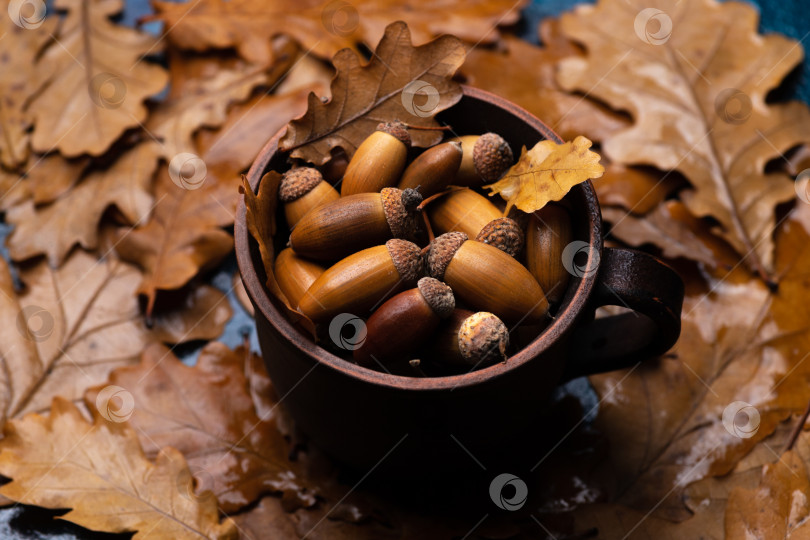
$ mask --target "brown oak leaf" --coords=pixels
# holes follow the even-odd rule
[[[809,367],[805,361],[810,345],[810,306],[806,305],[810,277],[810,204],[799,205],[777,231],[775,268],[781,277],[778,290],[773,292],[740,267],[720,279],[711,278],[701,286],[700,280],[690,280],[684,305],[682,335],[674,350],[656,361],[643,363],[631,369],[590,377],[601,400],[596,426],[608,436],[612,450],[605,471],[614,477],[613,501],[670,520],[683,520],[690,516],[680,497],[685,486],[703,478],[726,474],[756,443],[769,435],[789,414],[803,411],[810,397],[806,381]],[[724,421],[724,412],[749,405],[757,410],[758,422],[738,429]]]
[[[158,309],[153,315],[152,334],[157,341],[170,344],[175,344],[198,340],[210,340],[218,338],[223,332],[227,323],[233,314],[232,309],[226,295],[217,288],[206,285],[201,285],[189,290],[182,290],[181,298],[171,297],[170,309]]]
[[[146,128],[151,135],[161,140],[161,155],[168,161],[181,152],[196,152],[192,136],[201,128],[218,128],[230,118],[228,112],[231,104],[246,101],[257,86],[272,84],[290,68],[297,52],[297,47],[287,39],[279,38],[273,44],[277,54],[277,60],[270,68],[233,58],[182,55],[175,51],[169,52],[170,93],[152,113],[146,124]]]
[[[460,71],[465,77],[468,84],[497,94],[521,106],[551,127],[564,140],[571,140],[580,134],[596,141],[602,140],[612,133],[627,126],[629,122],[626,117],[591,99],[563,91],[558,84],[555,77],[557,63],[563,58],[581,55],[581,50],[561,34],[558,20],[546,19],[540,24],[539,31],[543,46],[539,47],[512,36],[504,36],[502,45],[493,50],[478,46],[470,50]]]
[[[0,488],[1,494],[15,501],[54,509],[71,508],[61,518],[93,530],[109,532],[136,532],[133,538],[220,539],[236,539],[237,527],[228,517],[220,524],[215,500],[188,496],[185,490],[191,478],[189,468],[181,453],[172,448],[163,448],[152,463],[145,457],[134,430],[125,423],[104,419],[104,412],[95,411],[93,423],[88,423],[75,405],[61,398],[54,398],[48,417],[34,414],[6,423],[0,445],[0,473],[13,480]]]
[[[87,249],[96,249],[98,242],[98,228],[101,217],[108,208],[113,205],[121,212],[128,222],[134,224],[144,221],[152,211],[153,197],[149,189],[160,151],[155,143],[147,142],[138,145],[121,156],[108,169],[92,170],[72,188],[47,205],[35,207],[33,201],[27,201],[8,210],[7,219],[15,228],[8,240],[9,252],[14,260],[24,260],[44,253],[53,267],[59,266],[73,247],[78,244]]]
[[[269,64],[274,58],[269,39],[276,34],[285,34],[297,40],[305,49],[325,58],[330,58],[342,48],[354,48],[360,41],[372,49],[380,42],[387,24],[400,19],[409,25],[417,43],[423,43],[441,34],[451,34],[473,43],[491,43],[499,37],[497,25],[509,25],[517,21],[527,0],[473,0],[463,3],[448,1],[437,2],[425,1],[416,4],[403,0],[348,2],[329,0],[276,0],[269,2],[258,0],[206,0],[185,4],[152,0],[157,15],[146,19],[160,19],[169,28],[168,39],[180,47],[200,51],[215,48],[235,47],[241,56],[253,62]]]
[[[136,127],[147,117],[143,100],[161,90],[167,83],[166,73],[162,67],[145,60],[145,56],[161,51],[159,40],[151,35],[113,23],[109,18],[121,11],[124,3],[119,0],[56,0],[54,8],[67,12],[59,27],[58,42],[51,45],[40,57],[41,70],[49,74],[48,84],[33,99],[29,107],[35,123],[31,144],[36,151],[47,152],[57,149],[65,156],[72,157],[82,154],[101,155],[127,128]]]
[[[432,116],[458,102],[461,97],[461,87],[450,79],[465,58],[465,47],[456,37],[444,36],[422,46],[414,47],[411,43],[410,31],[405,23],[397,22],[388,26],[369,63],[361,66],[358,54],[348,49],[337,53],[333,60],[337,73],[331,85],[331,100],[324,104],[314,93],[309,96],[308,107],[305,115],[291,122],[287,132],[280,143],[280,149],[291,152],[291,156],[319,165],[328,161],[332,148],[341,147],[350,158],[358,146],[383,121],[399,120],[416,127],[434,127],[439,125]],[[440,131],[414,129],[410,131],[413,145],[421,147],[437,143],[443,137]]]
[[[82,251],[75,251],[58,270],[53,270],[44,261],[20,271],[20,278],[26,287],[19,295],[13,290],[7,266],[0,260],[0,289],[3,293],[0,302],[3,324],[0,333],[0,355],[4,368],[0,373],[0,426],[8,419],[30,412],[47,410],[53,397],[57,395],[69,400],[79,400],[87,387],[103,382],[113,368],[136,362],[142,348],[150,339],[141,319],[135,293],[141,275],[134,268],[110,257],[100,260]]]
[[[560,18],[564,35],[586,47],[586,56],[562,60],[557,81],[568,91],[583,91],[619,110],[628,111],[636,123],[607,137],[602,146],[609,160],[624,164],[650,164],[663,170],[678,169],[695,187],[682,194],[682,200],[696,217],[712,216],[720,223],[720,232],[762,277],[768,279],[773,259],[774,206],[794,197],[793,186],[787,174],[766,172],[765,163],[798,144],[810,141],[810,114],[807,107],[799,102],[768,104],[765,97],[799,62],[803,53],[798,43],[779,35],[759,36],[757,9],[745,3],[719,3],[714,0],[702,0],[676,5],[663,0],[641,1],[602,0],[594,6],[582,6]]]
[[[202,350],[196,365],[191,367],[185,365],[163,346],[153,345],[145,350],[140,364],[111,372],[108,383],[126,389],[133,397],[134,409],[129,421],[138,433],[147,456],[151,458],[166,446],[178,448],[186,458],[197,481],[197,495],[210,489],[218,500],[222,510],[230,513],[256,500],[262,493],[273,492],[282,493],[290,510],[315,503],[314,494],[308,491],[294,464],[288,460],[289,446],[278,428],[278,409],[271,408],[259,416],[250,391],[253,378],[267,378],[260,359],[242,348],[231,350],[221,343],[211,343]],[[102,386],[88,391],[86,403],[89,408],[97,401]]]
[[[265,137],[257,137],[255,129],[267,130],[267,139],[293,116],[303,111],[307,90],[300,90],[291,94],[263,96],[253,103],[256,107],[238,108],[215,135],[203,138],[195,148],[200,154],[179,154],[174,158],[179,164],[160,168],[154,190],[156,202],[151,219],[143,226],[132,230],[122,231],[116,249],[122,258],[136,263],[146,272],[138,292],[148,297],[147,316],[151,315],[158,291],[176,289],[183,286],[201,270],[213,267],[233,250],[233,238],[224,228],[233,224],[240,182],[239,173],[248,167],[266,141]],[[193,170],[186,173],[184,166]]]
[[[0,2],[0,9],[3,15],[0,19],[0,34],[4,38],[3,46],[5,53],[0,56],[0,94],[3,98],[0,102],[0,163],[10,169],[21,168],[27,161],[30,151],[29,144],[32,116],[28,106],[29,98],[38,91],[46,80],[47,75],[36,63],[37,56],[49,42],[58,25],[56,18],[46,18],[31,25],[20,19],[21,24],[16,24],[12,18],[15,14],[24,17],[23,7],[30,4],[11,5],[11,0]],[[39,14],[33,13],[31,18],[36,19]]]
[[[603,219],[613,224],[610,229],[611,235],[632,246],[640,247],[647,243],[660,247],[663,256],[671,259],[682,257],[702,263],[711,268],[731,269],[736,265],[738,257],[735,251],[725,241],[711,233],[709,225],[703,221],[694,217],[680,201],[669,200],[662,203],[643,217],[637,217],[615,207],[602,207]]]

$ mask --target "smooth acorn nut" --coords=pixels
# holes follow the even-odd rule
[[[434,278],[424,277],[418,281],[417,287],[400,293],[385,302],[369,318],[366,325],[366,337],[361,347],[354,351],[354,359],[361,365],[369,367],[384,366],[394,361],[406,359],[431,336],[441,321],[452,313],[455,306],[455,299],[450,287]]]
[[[341,187],[341,196],[353,195],[359,193],[378,192],[387,187],[396,186],[405,167],[408,151],[411,145],[411,138],[402,122],[387,122],[378,124],[376,131],[362,142],[349,162],[344,175]]]
[[[344,312],[362,316],[388,296],[414,283],[423,273],[423,259],[420,248],[411,242],[399,239],[391,239],[383,245],[372,247],[358,252],[343,259],[325,271],[310,287],[299,302],[298,309],[313,322],[322,322]]]
[[[447,142],[429,148],[412,161],[405,170],[399,183],[398,187],[402,189],[419,187],[420,192],[425,198],[443,190],[453,182],[460,165],[462,157],[462,150],[460,142]]]
[[[487,133],[482,135],[463,136],[453,139],[462,143],[463,157],[454,184],[475,187],[495,182],[510,168],[515,160],[510,146],[501,136],[494,133]]]
[[[546,293],[548,300],[553,303],[559,302],[565,293],[570,276],[562,262],[562,254],[564,250],[573,240],[573,236],[570,215],[565,208],[557,204],[550,203],[532,214],[527,228],[526,251],[526,266]]]
[[[494,314],[487,312],[473,312],[462,309],[455,309],[449,318],[441,326],[432,340],[428,351],[429,357],[438,363],[460,368],[473,369],[482,368],[506,360],[509,343],[509,332],[504,323]]]
[[[340,198],[332,202],[318,207],[306,214],[292,231],[290,237],[290,246],[299,255],[319,260],[337,260],[362,249],[383,243],[390,238],[400,238],[414,240],[422,222],[416,209],[422,199],[421,195],[415,190],[408,189],[403,191],[396,188],[384,188],[381,193],[361,193]]]
[[[466,234],[459,232],[449,232],[438,237],[431,243],[427,258],[427,272],[430,276],[443,281],[452,288],[457,299],[478,310],[492,312],[504,321],[512,323],[530,323],[542,321],[548,310],[548,302],[542,289],[530,272],[513,258],[495,247],[479,242],[469,240]]]
[[[291,306],[297,306],[300,300],[311,285],[325,270],[323,266],[297,256],[290,247],[279,252],[274,264],[274,274],[279,287]]]
[[[465,188],[451,191],[426,204],[425,208],[434,233],[439,234],[454,231],[464,232],[470,238],[475,238],[482,229],[490,222],[501,217],[502,213],[492,202],[482,195],[470,189]]]
[[[337,200],[340,196],[336,189],[325,181],[318,170],[310,167],[299,167],[288,171],[283,174],[279,188],[279,199],[284,205],[285,217],[290,228],[294,227],[299,220],[313,208]]]
[[[507,217],[501,217],[490,222],[484,226],[475,238],[476,241],[491,245],[506,253],[512,257],[516,257],[520,252],[524,244],[524,232],[516,221]]]

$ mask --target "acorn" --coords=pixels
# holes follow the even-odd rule
[[[494,133],[487,133],[482,135],[476,135],[464,136],[453,139],[460,142],[462,146],[463,156],[454,184],[459,185],[476,187],[495,182],[511,167],[514,161],[513,153],[510,146],[501,136]]]
[[[482,195],[470,189],[466,188],[451,191],[426,204],[425,209],[434,232],[438,234],[454,231],[464,232],[470,238],[475,238],[478,234],[487,224],[496,219],[501,218],[503,214],[492,202]]]
[[[461,232],[449,232],[438,237],[431,243],[427,258],[427,274],[444,282],[452,288],[457,299],[478,310],[491,312],[508,323],[530,323],[543,321],[548,309],[548,302],[542,289],[529,271],[513,258],[491,245],[469,240],[467,235]]]
[[[316,169],[308,167],[301,167],[288,170],[283,175],[279,187],[279,199],[284,205],[284,209],[287,222],[290,228],[294,227],[299,220],[313,208],[339,199],[340,195],[337,190],[324,180],[320,172]]]
[[[411,145],[411,139],[405,127],[400,121],[381,123],[377,126],[376,130],[362,142],[349,162],[344,175],[341,187],[341,196],[370,192],[380,192],[383,188],[396,186],[405,167],[408,151]]]
[[[379,364],[385,365],[398,360],[406,359],[433,334],[440,322],[451,314],[455,306],[455,299],[450,287],[434,278],[424,277],[417,282],[417,287],[400,293],[385,302],[369,318],[366,325],[366,337],[362,346],[354,350],[354,359],[361,365],[372,367]]]
[[[418,188],[423,197],[427,197],[443,190],[453,182],[460,165],[462,157],[462,150],[460,142],[447,142],[429,148],[411,162],[405,170],[398,185],[399,189]]]
[[[527,228],[526,253],[526,264],[528,269],[546,293],[549,302],[555,303],[561,300],[566,290],[570,275],[562,263],[562,251],[573,241],[573,235],[570,216],[567,210],[561,205],[550,203],[532,214]]]
[[[515,258],[520,252],[524,244],[524,232],[516,221],[507,217],[500,217],[490,222],[484,226],[474,239],[477,241],[482,242],[493,246]]]
[[[363,315],[390,295],[412,284],[423,274],[423,259],[420,248],[411,242],[399,239],[391,239],[383,245],[371,247],[353,254],[338,262],[327,270],[312,284],[299,302],[298,309],[313,322],[322,322],[342,312]]]
[[[297,256],[290,247],[279,252],[274,264],[274,274],[279,287],[291,306],[297,306],[301,298],[311,285],[325,270],[323,266]]]
[[[509,345],[509,331],[503,322],[494,314],[487,312],[473,312],[462,309],[455,309],[448,319],[442,324],[432,340],[427,352],[429,358],[438,363],[459,368],[474,369],[485,367],[500,361],[505,361],[507,357],[506,351]]]
[[[290,235],[290,246],[299,255],[319,260],[337,260],[362,249],[383,243],[392,237],[414,240],[422,222],[416,209],[423,199],[418,191],[411,189],[383,188],[382,193],[360,193],[344,197],[314,209],[301,219]]]
[[[524,238],[522,228],[512,218],[504,218],[501,211],[487,198],[468,188],[451,191],[430,202],[426,208],[433,231],[438,234],[454,231],[463,232],[469,237],[493,245],[514,257],[522,250]]]

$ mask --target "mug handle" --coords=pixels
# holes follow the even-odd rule
[[[657,258],[641,251],[621,248],[604,248],[590,307],[591,314],[597,307],[609,305],[627,307],[634,311],[592,320],[577,329],[571,340],[571,346],[563,380],[630,367],[640,361],[657,357],[671,348],[679,337],[681,325],[681,312],[684,295],[684,284],[677,272]]]

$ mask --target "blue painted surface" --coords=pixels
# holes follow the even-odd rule
[[[15,506],[7,509],[0,509],[0,538],[14,540],[37,539],[58,540],[127,538],[131,535],[113,535],[92,533],[69,523],[53,519],[56,513],[28,507]],[[806,2],[800,1],[755,0],[751,2],[759,6],[761,15],[761,31],[765,33],[778,32],[801,41],[810,36],[810,14]],[[519,26],[521,36],[528,41],[538,42],[536,30],[538,24],[544,17],[557,15],[579,3],[571,0],[535,0],[524,11],[524,19]],[[229,299],[234,311],[234,317],[228,324],[220,340],[233,347],[242,343],[244,334],[249,332],[252,349],[258,350],[254,323],[236,300],[233,294],[229,292]],[[784,89],[775,96],[779,99],[797,98],[810,103],[810,59],[805,58],[803,65],[788,78]],[[572,394],[578,396],[582,402],[584,410],[589,411],[588,420],[595,418],[597,399],[585,378],[570,382],[559,390],[557,395]],[[130,0],[127,4],[121,20],[126,24],[134,25],[137,19],[152,12],[147,0]],[[235,260],[231,256],[212,278],[212,283],[223,291],[229,291],[231,284],[230,277],[235,269]],[[191,363],[195,361],[197,349],[182,352],[184,362]],[[151,23],[142,28],[155,34],[160,31],[159,23]],[[0,241],[9,233],[8,226],[0,223]]]

